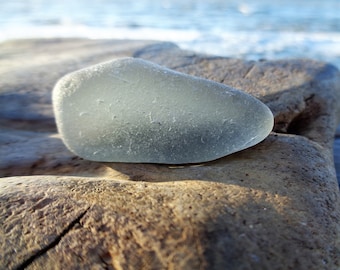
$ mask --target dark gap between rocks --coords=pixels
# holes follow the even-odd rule
[[[317,118],[320,116],[321,106],[316,102],[314,102],[314,95],[312,95],[312,96],[306,99],[305,100],[306,105],[305,109],[301,112],[288,124],[287,131],[288,134],[292,134],[304,136],[308,137],[308,132]]]
[[[320,116],[320,112],[322,111],[321,104],[315,101],[315,96],[314,94],[309,97],[305,98],[305,104],[304,109],[299,112],[293,117],[289,115],[293,112],[289,111],[275,116],[275,124],[273,130],[274,132],[283,134],[287,134],[303,136],[309,139],[309,132],[315,128],[315,124]]]

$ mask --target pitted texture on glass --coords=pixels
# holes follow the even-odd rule
[[[162,163],[171,164],[198,163],[213,160],[255,145],[268,136],[273,126],[273,115],[267,106],[250,95],[222,84],[177,72],[140,59],[130,58],[123,58],[80,70],[65,76],[56,85],[53,92],[53,103],[58,129],[66,146],[77,155],[87,160],[115,162]]]

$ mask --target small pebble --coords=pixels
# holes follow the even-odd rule
[[[132,58],[123,58],[83,69],[64,76],[56,85],[53,92],[53,103],[57,126],[65,145],[78,156],[88,160],[112,162],[153,163],[175,164],[198,163],[214,160],[255,145],[267,137],[273,127],[273,116],[268,107],[251,95],[222,84],[177,72],[144,60]]]

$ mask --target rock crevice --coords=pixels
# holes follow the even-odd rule
[[[89,208],[83,212],[68,225],[52,242],[43,248],[39,250],[33,254],[27,259],[21,263],[16,267],[13,268],[16,270],[23,270],[30,266],[37,259],[45,254],[50,250],[54,248],[55,248],[65,235],[71,231],[76,225],[76,224],[80,224],[81,219],[83,218],[89,209]]]

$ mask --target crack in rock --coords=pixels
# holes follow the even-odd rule
[[[49,251],[49,250],[54,248],[62,239],[65,235],[73,229],[75,225],[79,223],[83,216],[87,213],[90,208],[89,206],[85,211],[84,211],[66,227],[60,234],[60,235],[56,237],[56,239],[46,246],[35,253],[33,254],[27,259],[14,269],[17,270],[22,270],[26,268],[30,265],[37,259]]]

